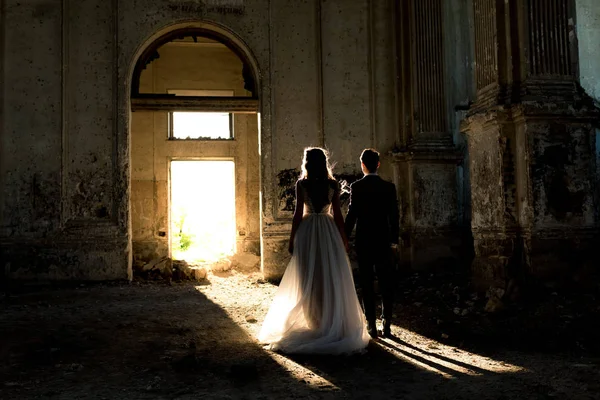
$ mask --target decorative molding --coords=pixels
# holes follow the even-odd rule
[[[325,147],[325,124],[324,117],[325,119],[323,108],[324,102],[323,79],[323,42],[322,37],[323,32],[322,25],[321,0],[316,0],[315,3],[316,17],[315,15],[316,33],[317,38],[316,43],[316,62],[318,71],[317,76],[317,106],[319,121],[319,140],[320,146]]]
[[[393,74],[394,94],[394,118],[393,122],[394,140],[395,143],[402,143],[401,121],[403,117],[401,112],[402,94],[401,90],[402,76],[401,43],[401,39],[398,26],[402,23],[400,12],[401,6],[398,1],[392,1],[391,12],[391,21],[392,25],[391,32],[391,36],[392,54],[394,62],[393,66],[395,73]]]
[[[374,66],[376,62],[374,41],[375,36],[374,31],[374,11],[375,3],[379,1],[386,1],[384,0],[367,0],[368,13],[367,24],[368,46],[368,51],[369,55],[367,59],[367,66],[369,83],[368,81],[369,102],[370,130],[370,135],[371,147],[378,148],[378,144],[376,139],[376,128],[377,120],[376,122],[375,88],[375,75]]]
[[[118,27],[119,21],[119,0],[112,0],[112,32],[111,37],[113,38],[112,49],[113,55],[112,74],[113,78],[112,83],[113,88],[112,93],[113,123],[113,142],[112,155],[113,181],[113,195],[111,201],[111,209],[110,220],[117,227],[119,223],[119,211],[118,200],[121,196],[117,183],[120,179],[121,173],[119,170],[122,164],[119,158],[119,144],[118,140],[119,134],[119,74],[118,70],[119,60],[119,31]]]
[[[173,41],[167,43],[162,46],[167,47],[180,47],[203,48],[210,48],[223,49],[228,50],[227,46],[221,43],[215,42],[195,42],[177,41]]]
[[[70,234],[58,235],[52,238],[31,238],[22,236],[16,237],[7,237],[9,238],[0,237],[0,248],[19,247],[35,248],[47,250],[53,253],[58,249],[60,251],[67,251],[72,249],[89,253],[90,248],[94,251],[114,251],[116,246],[124,243],[123,236],[112,234],[102,234],[98,235],[92,234],[81,235],[77,233]]]
[[[569,22],[570,12],[567,0],[529,0],[527,4],[527,17],[529,25],[529,74],[535,76],[541,75],[564,76],[569,76],[573,75],[571,60],[569,33]]]
[[[72,122],[80,116],[75,114],[78,106],[85,107],[78,102],[88,98],[76,87],[77,79],[81,79],[83,61],[91,55],[85,52],[89,49],[81,43],[71,39],[87,27],[80,22],[74,25],[79,7],[83,7],[85,3],[74,3],[70,0],[62,0],[61,6],[62,18],[61,54],[62,62],[61,87],[61,112],[62,116],[61,127],[61,201],[60,224],[61,230],[71,231],[80,225],[101,223],[110,226],[118,226],[118,209],[116,200],[121,195],[115,185],[119,178],[118,135],[118,96],[119,84],[117,67],[118,63],[118,42],[117,34],[118,22],[118,0],[111,0],[101,12],[111,15],[102,34],[111,39],[107,46],[110,59],[117,61],[111,65],[110,75],[106,76],[103,86],[106,93],[110,92],[111,96],[104,104],[109,111],[106,118],[106,124],[111,142],[106,154],[110,156],[109,166],[100,180],[95,170],[84,171],[73,166],[78,163],[85,163],[85,151],[80,148],[84,140],[79,134],[87,129]],[[90,184],[97,187],[91,189],[89,197],[80,193],[81,183]],[[83,196],[85,201],[80,204],[85,203],[80,210],[76,210],[75,196]],[[91,203],[90,198],[99,199],[100,206],[93,210],[89,209]],[[95,3],[86,2],[85,7]]]
[[[274,2],[268,1],[268,23],[267,27],[269,44],[268,61],[269,86],[270,102],[267,102],[269,108],[270,118],[270,135],[269,139],[270,149],[270,153],[265,156],[263,153],[263,146],[262,131],[259,132],[260,138],[259,155],[261,167],[261,188],[260,192],[261,218],[260,224],[261,230],[261,237],[264,237],[264,232],[267,220],[277,218],[277,202],[275,194],[275,165],[276,141],[272,138],[277,131],[276,116],[276,109],[275,105],[276,101],[275,91],[273,87],[275,80],[275,62],[274,55],[275,41],[273,31],[274,24],[273,13]],[[264,255],[261,261],[261,271],[264,266]]]
[[[444,29],[443,18],[443,0],[411,0],[400,3],[397,13],[399,68],[398,75],[400,81],[398,85],[400,102],[399,114],[403,145],[408,146],[415,142],[445,137],[452,140],[449,132],[445,81],[445,60],[443,34]]]
[[[178,97],[166,95],[162,96],[161,95],[144,97],[140,96],[131,98],[131,107],[132,111],[190,111],[217,112],[244,113],[257,113],[259,109],[259,100],[255,98],[233,97],[198,97],[192,96]]]
[[[168,0],[168,6],[172,11],[176,11],[188,13],[196,13],[217,12],[225,14],[231,13],[236,14],[243,14],[245,10],[245,0],[186,0],[188,1],[180,0]]]
[[[562,227],[544,228],[531,229],[527,227],[520,227],[516,226],[506,227],[472,227],[471,231],[475,239],[484,239],[486,238],[493,239],[497,237],[504,238],[527,237],[531,237],[547,239],[557,239],[571,236],[592,239],[597,239],[600,235],[600,228],[595,226],[579,227],[567,226]]]
[[[475,57],[475,67],[476,87],[478,91],[482,90],[493,84],[498,82],[498,46],[497,42],[498,38],[497,25],[497,4],[497,0],[473,0],[474,14]]]
[[[131,88],[131,96],[135,97],[140,95],[139,89],[141,76],[142,72],[151,61],[157,58],[157,49],[168,43],[181,38],[197,36],[206,38],[223,44],[228,48],[241,60],[244,67],[242,71],[246,90],[251,91],[254,97],[258,97],[258,89],[256,86],[255,78],[252,74],[244,73],[248,66],[253,66],[254,64],[247,54],[238,43],[223,33],[216,30],[205,27],[190,27],[173,30],[158,38],[142,52],[137,61],[133,73]]]
[[[61,5],[61,55],[62,61],[61,84],[61,172],[61,196],[60,219],[60,224],[63,230],[68,219],[66,200],[68,196],[67,170],[69,154],[68,149],[68,130],[70,90],[68,75],[69,61],[69,19],[70,7],[69,9],[70,0],[62,0]]]
[[[532,0],[514,2],[491,0],[473,0],[474,26],[475,71],[477,94],[477,102],[470,108],[474,112],[502,104],[536,101],[576,102],[582,91],[577,87],[578,71],[578,59],[573,20],[573,0]]]
[[[446,107],[444,77],[444,68],[443,23],[442,19],[443,9],[442,0],[414,0],[413,5],[413,24],[412,37],[414,46],[413,50],[414,78],[415,123],[416,127],[415,133],[418,137],[420,132],[446,134],[448,129]]]
[[[3,99],[0,102],[0,138],[6,134],[5,115],[6,112],[5,107],[6,92],[5,63],[5,50],[6,24],[6,9],[5,0],[0,0],[0,37],[4,38],[0,41],[0,99]],[[3,166],[5,162],[5,157],[2,157],[2,152],[0,152],[0,188],[2,188],[3,193],[6,193],[5,185],[6,177],[6,173]],[[1,225],[0,236],[4,236],[4,227],[2,226],[4,223],[4,211],[6,207],[4,200],[0,200],[0,227]]]
[[[464,233],[469,229],[461,226],[447,226],[437,227],[415,226],[411,225],[401,227],[400,235],[401,237],[409,235],[413,237],[430,237],[451,236],[455,236],[459,233]]]
[[[463,153],[453,148],[448,148],[442,149],[438,148],[437,150],[405,151],[397,152],[393,152],[392,155],[394,162],[401,163],[407,162],[410,163],[445,164],[455,164],[457,165],[462,163],[464,157]]]

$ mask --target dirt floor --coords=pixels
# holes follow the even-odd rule
[[[381,399],[600,399],[600,359],[595,344],[598,337],[598,304],[594,295],[575,297],[550,290],[537,300],[490,316],[482,310],[485,300],[469,292],[460,278],[413,274],[403,278],[400,285],[393,329],[395,338],[374,340],[364,354],[349,356],[283,356],[264,349],[254,338],[277,287],[261,280],[258,274],[233,273],[210,274],[205,282],[142,282],[30,288],[15,290],[4,296],[0,305],[0,399],[304,399],[332,398]]]

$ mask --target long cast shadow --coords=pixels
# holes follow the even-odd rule
[[[0,304],[0,376],[3,384],[0,388],[0,399],[17,399],[46,397],[75,398],[226,398],[285,398],[290,392],[302,397],[313,397],[320,392],[293,377],[280,365],[218,306],[191,285],[161,285],[133,286],[125,285],[99,286],[71,289],[56,289],[13,297],[10,304]]]
[[[482,374],[490,373],[490,371],[485,370],[470,364],[467,364],[444,356],[439,354],[427,351],[415,346],[400,339],[394,336],[389,339],[398,345],[407,347],[426,355],[455,365],[467,369],[469,369]],[[415,356],[403,350],[397,346],[393,346],[396,350],[404,353],[410,357]],[[383,341],[380,341],[380,343],[391,346]]]
[[[451,376],[460,375],[458,371],[443,365],[427,359],[423,357],[409,352],[404,350],[400,347],[386,342],[382,340],[377,341],[378,344],[396,352],[407,358],[428,366],[432,368],[445,373]],[[448,360],[453,364],[458,365],[466,369],[474,370],[483,374],[490,373],[489,371],[483,370],[473,366],[467,364],[461,363],[445,358],[445,361]],[[440,356],[439,359],[441,360],[444,358]]]
[[[0,377],[4,385],[0,387],[0,399],[42,398],[231,398],[423,398],[500,398],[489,387],[502,388],[509,398],[544,398],[553,389],[539,377],[539,371],[500,374],[487,371],[423,350],[401,340],[372,342],[365,354],[349,356],[286,356],[291,360],[331,383],[336,389],[317,387],[302,381],[302,373],[293,376],[239,326],[229,316],[223,309],[191,285],[116,285],[52,290],[15,296],[9,304],[0,304]],[[521,397],[519,392],[535,388],[539,395]],[[474,375],[451,368],[451,364],[478,373]]]

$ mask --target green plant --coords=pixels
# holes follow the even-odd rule
[[[175,237],[177,242],[178,242],[177,246],[180,250],[185,251],[190,248],[193,244],[194,235],[184,232],[183,228],[187,215],[184,210],[179,210],[178,216],[174,217],[175,222],[174,224],[176,228],[175,231]]]
[[[182,232],[181,231],[178,235],[179,243],[179,249],[183,251],[186,251],[193,243],[193,235]]]

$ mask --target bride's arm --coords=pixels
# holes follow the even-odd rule
[[[332,200],[332,204],[333,218],[342,238],[346,251],[350,250],[347,237],[345,231],[344,221],[343,216],[341,210],[341,206],[340,195],[339,190],[336,190]]]
[[[294,240],[297,230],[299,226],[302,221],[304,208],[304,193],[300,185],[300,181],[296,181],[296,204],[293,218],[292,227],[289,243],[288,249],[290,253],[293,253]]]

